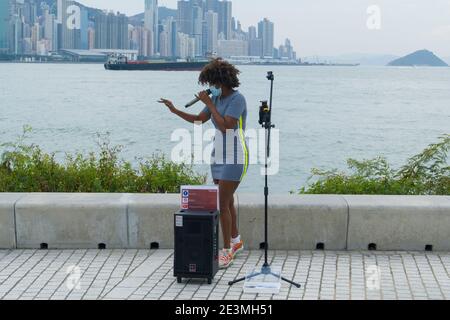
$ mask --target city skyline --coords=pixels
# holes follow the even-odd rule
[[[31,55],[42,56],[68,55],[73,57],[82,54],[88,59],[85,53],[77,52],[72,50],[89,50],[91,54],[96,50],[113,50],[117,53],[124,53],[124,50],[131,50],[130,57],[149,58],[203,58],[216,55],[224,58],[253,60],[275,60],[291,63],[297,63],[297,57],[291,42],[288,38],[277,47],[275,43],[275,24],[267,18],[260,20],[257,25],[244,30],[240,22],[233,14],[232,2],[228,0],[178,0],[176,10],[169,10],[160,6],[158,0],[140,0],[144,5],[144,13],[139,18],[131,17],[118,11],[106,10],[80,5],[76,0],[52,0],[40,1],[30,0],[16,1],[4,1],[5,7],[2,12],[7,14],[0,20],[0,40],[3,46],[0,50],[4,53],[16,56]]]
[[[444,57],[450,56],[450,0],[436,0],[431,3],[419,0],[400,0],[396,1],[382,0],[373,1],[369,0],[346,0],[342,2],[327,0],[282,0],[275,2],[271,0],[258,0],[258,6],[253,1],[239,0],[233,0],[233,7],[234,14],[241,22],[244,29],[256,24],[260,18],[267,17],[276,24],[275,44],[283,43],[288,37],[301,56],[324,55],[338,55],[351,53],[390,54],[401,56],[417,50],[426,48]],[[80,0],[81,3],[94,7],[114,9],[130,15],[143,12],[144,6],[141,0],[130,0],[125,2],[121,0]],[[367,29],[367,21],[370,17],[367,11],[371,5],[378,5],[381,11],[381,28],[377,30]],[[176,0],[160,0],[160,5],[176,9]]]
[[[342,30],[341,15],[337,10],[332,24],[317,23],[317,29],[294,28],[286,34],[298,33],[304,37],[300,46],[295,46],[295,39],[284,35],[280,25],[272,17],[252,15],[252,24],[248,27],[242,22],[241,13],[237,11],[235,4],[243,4],[237,0],[189,0],[177,1],[177,9],[167,8],[169,0],[137,0],[129,3],[139,3],[145,8],[137,20],[126,12],[98,7],[88,2],[95,1],[104,4],[104,0],[82,0],[76,1],[93,8],[87,10],[82,6],[78,8],[80,17],[76,22],[78,31],[68,30],[65,24],[61,25],[62,16],[66,19],[72,15],[58,12],[66,10],[56,10],[56,0],[46,0],[50,7],[47,13],[42,5],[45,1],[29,0],[19,0],[17,4],[16,13],[10,16],[5,15],[8,1],[2,1],[0,11],[0,51],[16,54],[30,54],[45,55],[49,52],[64,48],[83,49],[127,49],[138,50],[140,56],[184,57],[203,56],[209,51],[213,51],[222,56],[256,56],[290,59],[302,58],[306,61],[351,61],[360,60],[378,63],[422,49],[428,49],[448,61],[450,53],[450,25],[445,25],[449,20],[442,20],[442,14],[437,15],[431,19],[427,16],[415,23],[421,31],[417,34],[410,30],[397,29],[389,37],[395,37],[395,45],[404,47],[399,51],[395,51],[393,46],[385,45],[387,29],[393,29],[395,13],[386,11],[386,6],[373,5],[365,8],[363,24],[347,33],[347,39],[337,37],[329,39],[329,29]],[[411,23],[408,14],[414,9],[416,15],[421,6],[411,4],[404,7],[405,11],[400,24],[407,26]],[[437,0],[437,5],[428,7],[429,12],[440,8],[443,13],[450,8],[450,0]],[[336,48],[334,52],[307,49],[310,42],[317,48],[326,46]],[[23,1],[34,4],[35,9],[26,6],[17,11]],[[322,9],[323,16],[317,22],[323,21],[332,7]],[[348,14],[357,11],[364,7],[346,8]],[[209,9],[217,13],[217,17],[208,13]],[[353,50],[347,49],[356,44],[360,47]],[[75,0],[59,0],[67,4]],[[363,29],[365,37],[358,39]],[[114,5],[115,1],[111,0],[108,7]],[[344,19],[346,24],[353,23],[348,19]],[[311,15],[309,21],[318,18]],[[291,0],[280,0],[285,4]],[[302,19],[298,19],[298,25],[302,24]],[[274,55],[269,55],[272,47]],[[370,50],[371,46],[379,50]],[[422,27],[428,24],[428,29]],[[10,38],[5,42],[5,36]],[[179,44],[184,47],[177,48]]]

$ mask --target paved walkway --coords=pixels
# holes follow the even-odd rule
[[[172,274],[173,258],[173,250],[22,250],[0,251],[0,299],[159,299],[170,300],[177,299],[212,300],[231,299],[304,299],[308,300],[327,299],[450,299],[450,253],[412,252],[353,252],[307,251],[270,251],[270,257],[273,265],[280,265],[283,269],[283,276],[294,280],[302,284],[302,288],[291,287],[284,283],[279,295],[243,294],[241,284],[230,287],[226,283],[238,276],[245,275],[251,267],[262,264],[264,257],[262,251],[245,252],[236,259],[232,267],[224,271],[219,271],[211,286],[201,280],[184,280],[183,284],[178,284]]]

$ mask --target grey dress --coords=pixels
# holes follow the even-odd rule
[[[247,172],[249,161],[249,151],[245,136],[246,123],[247,117],[247,109],[245,97],[238,91],[234,91],[232,94],[224,98],[220,97],[213,97],[213,102],[221,116],[228,116],[238,120],[238,122],[234,130],[228,130],[227,134],[223,134],[218,128],[213,116],[210,117],[216,129],[216,134],[214,140],[214,148],[212,154],[211,168],[213,179],[217,180],[234,181],[242,181]],[[202,112],[211,115],[209,107],[205,107]]]

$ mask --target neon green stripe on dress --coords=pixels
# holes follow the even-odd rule
[[[241,139],[241,143],[243,148],[244,154],[244,169],[240,180],[242,180],[245,176],[247,172],[248,166],[248,156],[249,156],[245,140],[243,129],[243,120],[242,115],[239,120],[239,135]]]

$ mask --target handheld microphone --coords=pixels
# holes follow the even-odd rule
[[[186,107],[184,108],[188,108],[194,105],[201,100],[198,98],[196,98],[190,102],[184,106]],[[209,95],[211,95],[212,91],[209,89],[207,89],[206,92]]]

